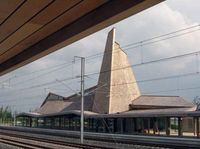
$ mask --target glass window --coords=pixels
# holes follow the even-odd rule
[[[162,135],[166,135],[166,118],[156,118],[155,123],[156,124],[154,124],[156,129],[155,130],[155,134]]]
[[[144,128],[143,125],[143,118],[136,118],[136,133],[143,133]]]
[[[171,117],[170,120],[170,135],[173,136],[178,136],[178,118],[176,117]]]
[[[113,118],[110,118],[106,119],[106,126],[108,130],[109,133],[114,133],[114,119]]]
[[[150,117],[149,120],[149,134],[154,134],[155,132],[155,131],[154,128],[155,130],[154,125],[154,118]]]
[[[70,122],[68,117],[65,117],[64,120],[64,128],[69,129],[70,124],[69,126],[69,124]]]
[[[80,123],[80,117],[77,117],[75,120],[76,125],[75,123],[76,126],[76,130],[79,131],[80,131],[80,126],[81,128]]]
[[[104,124],[103,119],[97,119],[96,124],[96,131],[99,132],[104,132]]]
[[[44,118],[38,118],[38,127],[44,127]]]
[[[58,117],[54,118],[54,127],[58,128],[59,126],[60,128],[60,119],[61,118]]]
[[[197,134],[198,138],[200,135],[200,118],[198,117],[196,118],[197,128],[196,127],[197,131],[196,130]]]
[[[51,118],[45,118],[45,127],[50,128],[52,127],[52,122]]]
[[[60,122],[61,122],[60,127],[63,128],[64,128],[64,116],[62,116]]]
[[[150,118],[143,118],[144,130],[143,134],[144,133],[149,134],[150,132]]]
[[[135,118],[125,118],[125,124],[124,122],[125,126],[124,125],[125,128],[125,133],[131,134],[135,133]]]
[[[32,127],[37,127],[37,118],[32,118]]]

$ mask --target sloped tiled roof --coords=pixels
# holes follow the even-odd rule
[[[113,118],[116,117],[160,117],[169,116],[173,117],[182,116],[184,117],[185,116],[199,115],[200,113],[200,111],[195,111],[195,108],[197,107],[192,107],[188,108],[173,108],[159,109],[155,109],[139,110],[134,110],[125,112],[110,114],[98,114],[88,115],[86,116],[99,118],[106,117],[104,118],[109,117]]]
[[[147,95],[143,95],[137,98],[138,99],[133,100],[131,105],[132,109],[149,109],[147,110],[136,110],[130,111],[126,114],[134,113],[135,114],[139,112],[140,114],[145,113],[154,112],[158,112],[160,111],[165,112],[172,111],[171,107],[175,110],[172,110],[175,112],[180,111],[195,110],[195,105],[185,100],[181,97],[177,96],[161,96]],[[46,98],[44,103],[43,104],[37,112],[41,114],[50,114],[70,111],[77,110],[79,111],[81,108],[81,103],[80,96],[76,94],[73,95],[66,98]],[[93,92],[85,96],[84,107],[85,111],[92,111],[92,109],[94,98],[94,92]],[[94,86],[93,88],[87,89],[87,92],[93,91],[95,88]],[[49,95],[48,95],[47,97],[54,97]]]
[[[41,105],[41,108],[47,101],[51,101],[60,100],[58,101],[64,100],[65,97],[58,95],[54,93],[50,93],[52,92],[48,93],[47,97],[45,99]]]
[[[125,112],[109,114],[102,114],[96,113],[89,111],[84,111],[84,113],[85,117],[96,118],[108,117],[112,118],[117,117],[158,117],[169,116],[173,117],[182,116],[186,116],[186,117],[198,115],[199,117],[200,111],[195,111],[195,107],[190,107],[192,108],[175,108],[157,109],[139,110],[134,110]],[[38,117],[62,115],[72,114],[81,116],[79,115],[81,114],[80,110],[69,110],[67,111],[55,113],[51,113],[43,114],[42,115],[38,113],[21,113],[18,115],[16,116],[29,116]]]
[[[49,93],[45,100],[41,106],[36,112],[42,114],[47,114],[63,112],[73,110],[80,110],[81,108],[81,96],[77,94],[74,94],[68,97],[64,97],[57,95],[53,93]],[[89,93],[91,94],[87,94],[84,99],[84,110],[88,111],[92,111],[92,107],[94,98],[94,92],[91,92],[97,87],[95,86],[85,90],[85,93]]]
[[[185,108],[190,107],[194,107],[195,105],[190,102],[187,101],[182,98],[183,97],[177,96],[163,96],[147,95],[143,95],[137,98],[138,99],[133,100],[131,105],[133,108],[136,107],[144,106],[149,107],[147,106],[152,107],[150,106],[157,107],[175,107],[179,108],[180,107],[184,108],[185,106]]]
[[[46,101],[44,105],[43,103],[43,107],[42,105],[37,111],[39,113],[43,114],[52,113],[56,113],[62,111],[63,107],[64,109],[66,105],[67,107],[67,104],[69,104],[69,102],[64,102],[63,100],[61,101],[57,100],[57,101],[55,100],[53,101]]]

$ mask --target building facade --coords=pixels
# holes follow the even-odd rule
[[[196,110],[196,106],[193,104],[178,96],[141,95],[135,76],[126,54],[115,40],[115,29],[113,29],[109,32],[108,36],[98,82],[97,85],[85,90],[84,116],[85,114],[84,126],[86,131],[95,132],[114,133],[137,134],[145,134],[173,136],[191,136],[199,137],[199,120],[200,112]],[[79,95],[75,94],[68,97],[64,97],[51,93],[49,93],[39,109],[33,113],[20,113],[17,118],[21,126],[49,128],[80,131],[80,115],[81,101]]]

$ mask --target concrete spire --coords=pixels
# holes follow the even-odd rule
[[[115,42],[115,28],[113,28],[109,33],[107,39],[102,65],[98,82],[98,87],[96,91],[95,96],[93,107],[93,111],[99,113],[109,113],[107,114],[121,112],[129,110],[129,104],[135,99],[140,96],[140,92],[138,87],[131,67],[128,61],[128,58],[125,52],[121,49],[119,44]]]

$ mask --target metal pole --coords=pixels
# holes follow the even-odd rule
[[[16,126],[16,113],[14,111],[14,126]]]
[[[85,68],[85,58],[81,57],[81,142],[83,145],[84,135],[84,82]]]
[[[74,63],[76,58],[80,58],[81,60],[81,117],[80,122],[81,123],[80,140],[82,145],[84,141],[84,83],[85,69],[85,58],[83,57],[75,56],[74,59]]]

